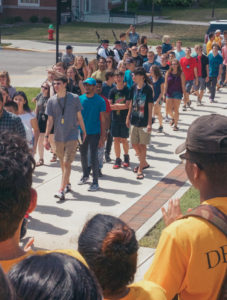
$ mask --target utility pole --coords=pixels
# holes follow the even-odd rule
[[[152,0],[152,15],[151,26],[150,30],[152,34],[153,33],[154,23],[154,1],[156,0]]]
[[[215,0],[213,0],[212,7],[212,18],[214,18],[215,6]]]
[[[125,0],[124,5],[124,10],[126,14],[128,10],[128,0]]]
[[[56,0],[56,64],[59,60],[59,27],[61,20],[60,21],[61,15],[61,11],[60,7],[61,9],[60,2],[62,0]]]

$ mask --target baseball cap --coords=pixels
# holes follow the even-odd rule
[[[102,43],[105,44],[109,44],[109,40],[105,39],[107,40],[102,40]]]
[[[221,31],[222,30],[218,29],[214,32],[216,33],[221,32]]]
[[[67,45],[66,48],[68,50],[72,50],[73,49],[71,45]]]
[[[227,154],[227,117],[217,114],[212,114],[210,115],[202,116],[196,119],[190,126],[187,133],[187,137],[185,142],[176,148],[175,153],[179,154],[187,150],[187,151],[179,156],[182,158],[189,158],[188,153],[211,154]]]
[[[93,78],[88,78],[84,81],[83,82],[84,84],[95,85],[96,85],[96,80]]]

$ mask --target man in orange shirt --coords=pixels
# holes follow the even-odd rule
[[[223,232],[207,220],[192,216],[174,221],[175,218],[181,214],[179,200],[174,203],[171,200],[169,206],[167,213],[163,208],[163,213],[165,222],[168,226],[163,230],[156,252],[154,260],[150,268],[145,275],[145,279],[153,281],[164,288],[167,293],[167,299],[170,300],[178,293],[181,300],[216,300],[227,270],[227,238]],[[195,120],[189,128],[186,141],[185,143],[177,148],[176,153],[185,152],[179,156],[186,162],[185,167],[188,178],[194,187],[199,190],[201,206],[205,206],[209,205],[218,209],[226,219],[227,208],[227,117],[220,115],[212,114],[214,115],[203,116]]]
[[[30,213],[35,209],[37,200],[37,194],[35,190],[31,188],[32,184],[32,176],[35,166],[35,161],[28,148],[26,140],[22,138],[18,135],[10,132],[3,131],[0,135],[0,265],[6,273],[12,266],[31,254],[37,254],[41,255],[49,252],[47,251],[25,251],[19,246],[21,226],[26,212]],[[85,263],[81,255],[77,251],[71,250],[56,250],[53,252],[62,252],[77,258],[82,262]]]

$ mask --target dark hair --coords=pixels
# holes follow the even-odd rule
[[[30,203],[31,195],[32,176],[35,166],[35,162],[33,157],[29,150],[26,140],[11,132],[7,131],[0,132],[0,241],[4,241],[12,237],[16,231],[28,208]]]
[[[156,78],[159,79],[162,75],[161,71],[160,70],[159,66],[155,65],[152,65],[151,67]]]
[[[126,37],[126,33],[125,32],[120,34],[120,38],[124,37],[125,35]]]
[[[58,72],[55,72],[54,75],[53,80],[58,81],[62,81],[63,83],[67,83],[68,81],[66,75],[63,74]]]
[[[187,49],[191,51],[191,47],[187,46],[187,47],[184,48]]]
[[[182,70],[180,63],[175,57],[172,61],[173,64],[173,62],[177,63],[177,76],[181,76]],[[170,65],[170,70],[169,68],[168,72],[172,72],[173,70],[173,69]]]
[[[141,41],[140,39],[141,44],[146,44],[144,43],[147,38],[147,36],[141,36]]]
[[[147,75],[145,69],[142,67],[137,67],[134,72],[134,75],[137,75],[144,76],[144,79],[145,83],[150,84],[152,83],[150,79]]]
[[[103,290],[107,290],[113,292],[113,293],[129,284],[133,281],[136,270],[138,243],[136,239],[135,232],[120,219],[109,215],[97,214],[86,223],[79,237],[78,244],[78,249],[87,262],[89,266],[94,272]]]
[[[108,56],[106,60],[109,59],[111,59],[112,63],[112,68],[114,71],[117,67],[117,64],[114,58],[112,57],[114,56]]]
[[[4,105],[4,107],[11,107],[16,111],[18,111],[18,107],[17,103],[16,103],[13,101],[7,101]]]
[[[109,78],[114,76],[114,72],[112,71],[107,71],[105,75],[105,76],[106,81],[109,80]]]
[[[11,285],[8,279],[4,273],[0,265],[0,299],[3,300],[16,300],[15,295],[15,294]]]
[[[219,45],[217,43],[213,43],[212,45],[212,49],[215,47],[219,48]]]
[[[121,71],[117,70],[114,72],[114,76],[119,76],[124,77],[124,73]]]
[[[13,95],[13,99],[12,99],[13,101],[15,97],[19,96],[23,97],[23,98],[25,102],[23,106],[23,110],[27,112],[31,112],[31,110],[29,106],[28,100],[26,94],[22,91],[18,91]]]
[[[96,79],[96,84],[102,84],[103,83],[102,80]]]
[[[172,52],[169,52],[169,56],[170,54],[173,55],[175,58],[176,56],[176,55],[174,51],[170,51]]]
[[[211,33],[210,32],[208,36],[209,38],[210,39],[216,35],[212,32]]]
[[[105,64],[106,63],[106,59],[103,57],[99,57],[98,62],[100,62],[100,60],[104,60]]]
[[[87,267],[86,267],[74,257],[60,253],[51,253],[44,255],[33,255],[23,260],[12,268],[9,272],[8,276],[14,288],[19,299],[28,300],[42,300],[46,299],[63,300],[79,300],[83,299],[90,300],[101,300],[102,298],[101,292],[95,279],[91,274]]]
[[[3,96],[1,90],[0,93],[0,101],[3,102]]]

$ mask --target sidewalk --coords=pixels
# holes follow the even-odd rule
[[[164,134],[157,134],[158,121],[153,126],[151,143],[149,147],[147,155],[148,161],[151,167],[144,172],[145,178],[141,181],[137,180],[135,174],[131,171],[138,163],[133,150],[130,148],[130,159],[131,163],[130,168],[114,170],[112,164],[104,164],[103,172],[104,176],[100,180],[100,190],[94,193],[88,192],[87,189],[88,185],[78,186],[77,183],[81,176],[81,166],[78,153],[73,165],[71,180],[73,193],[67,194],[65,203],[58,203],[53,196],[58,189],[61,178],[61,173],[58,163],[49,163],[50,157],[50,153],[45,153],[45,165],[36,169],[34,177],[33,186],[37,189],[38,195],[38,202],[37,209],[31,214],[27,237],[31,236],[35,236],[35,247],[40,248],[52,249],[61,248],[77,248],[77,239],[84,225],[89,218],[98,213],[110,214],[118,217],[120,216],[126,221],[135,229],[138,239],[142,238],[161,217],[160,208],[167,203],[170,197],[180,196],[191,186],[187,183],[183,167],[180,163],[178,156],[174,154],[175,148],[184,141],[188,127],[196,117],[203,115],[213,113],[227,114],[224,108],[226,105],[227,88],[216,94],[217,103],[211,104],[208,101],[208,96],[204,96],[204,105],[200,107],[196,107],[194,95],[191,97],[193,101],[192,108],[185,112],[180,111],[179,132],[174,132],[168,123],[164,123]],[[139,266],[136,279],[141,279],[144,273],[149,266],[153,257],[154,249],[146,249],[142,248],[139,252]],[[114,160],[114,153],[110,155]]]

